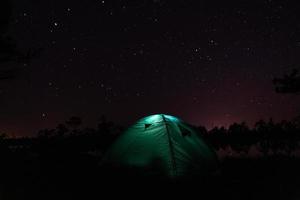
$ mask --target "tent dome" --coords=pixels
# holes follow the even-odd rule
[[[120,136],[107,152],[103,160],[104,163],[109,165],[134,169],[141,170],[150,174],[158,174],[170,177],[183,177],[189,175],[193,175],[197,174],[204,175],[215,169],[217,164],[217,157],[213,149],[208,146],[194,128],[177,118],[169,115],[161,114],[157,114],[142,118],[139,120]]]

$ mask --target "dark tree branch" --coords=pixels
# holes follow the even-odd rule
[[[273,79],[273,83],[275,86],[275,88],[276,92],[281,93],[299,94],[300,92],[300,76],[297,69],[294,69],[290,74],[286,74],[283,78],[275,78]]]

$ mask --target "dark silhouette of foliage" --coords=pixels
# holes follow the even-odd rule
[[[1,0],[0,3],[0,80],[9,79],[15,78],[18,74],[24,71],[26,66],[28,65],[33,58],[39,56],[42,50],[39,48],[35,49],[31,49],[27,51],[23,51],[19,49],[15,41],[11,36],[7,35],[7,30],[10,24],[12,16],[12,4],[10,0]],[[10,64],[14,62],[14,65]]]
[[[64,124],[59,124],[56,128],[57,135],[59,136],[63,136],[70,131],[69,130]]]
[[[275,85],[276,92],[281,93],[285,93],[298,94],[300,91],[300,78],[299,73],[297,69],[295,69],[289,74],[284,75],[284,77],[280,78],[275,78],[274,77],[273,82]]]
[[[251,135],[249,128],[246,124],[247,123],[243,122],[239,124],[237,123],[235,123],[229,126],[228,131],[227,131],[229,139],[229,143],[231,144],[231,148],[239,153],[243,152],[246,153],[247,153],[248,149],[250,146],[249,142],[252,141],[249,139],[250,133]]]
[[[77,133],[77,129],[82,123],[82,119],[79,117],[73,116],[68,120],[66,121],[66,125],[70,127],[72,130],[73,128],[73,133],[75,134]]]
[[[231,149],[239,155],[248,155],[250,149],[254,148],[264,156],[277,156],[282,155],[293,156],[295,151],[299,149],[300,139],[300,131],[299,124],[296,120],[290,121],[283,121],[275,123],[271,118],[269,121],[259,120],[252,129],[244,122],[238,123],[234,123],[227,128],[223,127],[215,127],[209,131],[204,126],[193,127],[198,130],[199,136],[203,138],[217,150],[227,151],[227,149]],[[50,129],[44,129],[39,131],[36,137],[29,138],[28,140],[15,139],[11,146],[11,149],[24,151],[24,148],[39,154],[51,154],[55,153],[66,154],[81,153],[100,156],[103,155],[108,148],[122,132],[124,128],[113,123],[103,116],[100,119],[96,129],[92,128],[83,127],[82,119],[78,117],[72,116],[63,124],[59,124],[56,128]],[[5,135],[1,135],[0,141],[13,141]]]
[[[287,152],[289,154],[297,149],[299,145],[300,116],[296,116],[291,122],[286,121],[282,121],[281,124],[269,124],[269,126],[272,125],[273,129],[273,133],[277,140],[272,142],[272,146],[271,148],[273,149],[274,153],[277,153],[281,151]],[[273,79],[273,82],[276,88],[276,92],[280,93],[289,94],[299,94],[300,90],[300,77],[298,69],[293,69],[293,71],[289,74],[284,75],[284,77],[278,78]]]
[[[290,121],[283,121],[276,123],[271,119],[267,123],[263,120],[258,121],[252,129],[247,126],[245,122],[231,124],[227,130],[223,127],[215,127],[203,135],[214,147],[217,151],[221,149],[226,150],[229,146],[234,151],[239,154],[247,155],[248,151],[253,147],[260,152],[264,156],[285,154],[290,156],[299,148],[300,140],[300,133],[299,124],[296,120]]]

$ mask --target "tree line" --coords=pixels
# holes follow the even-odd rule
[[[256,122],[253,128],[251,128],[244,122],[238,123],[234,123],[227,128],[221,127],[216,127],[208,131],[203,127],[196,127],[199,131],[207,141],[211,143],[216,150],[225,150],[230,147],[234,151],[241,154],[248,154],[250,149],[253,148],[259,153],[265,156],[270,155],[275,155],[284,154],[290,156],[299,148],[300,136],[300,129],[299,122],[297,119],[290,121],[283,121],[275,123],[271,118],[269,121],[260,120]]]
[[[126,128],[118,125],[108,120],[104,117],[101,118],[96,128],[83,128],[81,118],[77,117],[72,117],[64,123],[59,124],[56,128],[50,129],[45,129],[38,131],[37,135],[33,137],[11,138],[4,134],[0,134],[0,153],[15,152],[32,152],[45,155],[54,154],[87,154],[91,155],[102,156],[107,149]],[[199,136],[212,145],[216,151],[222,150],[226,152],[230,148],[235,152],[239,154],[247,155],[252,147],[262,156],[274,155],[282,155],[293,156],[295,151],[300,148],[300,121],[297,119],[289,121],[274,122],[271,118],[269,121],[259,120],[252,129],[244,122],[238,123],[234,123],[227,128],[223,127],[218,127],[208,130],[202,126],[194,126]]]

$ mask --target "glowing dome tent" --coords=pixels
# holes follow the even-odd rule
[[[108,151],[104,157],[103,162],[113,166],[123,167],[140,170],[154,174],[164,175],[170,177],[180,177],[188,175],[201,174],[206,174],[215,169],[217,164],[217,158],[214,150],[210,148],[193,128],[179,119],[170,115],[159,114],[146,117],[139,120],[120,136]]]

